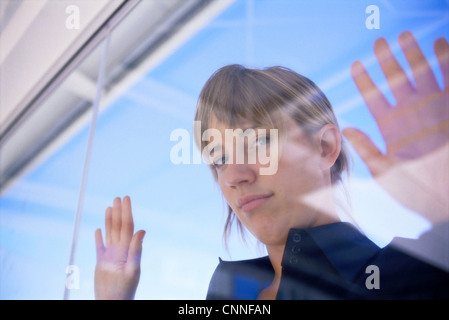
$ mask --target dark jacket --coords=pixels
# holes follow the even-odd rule
[[[292,229],[289,233],[282,261],[282,274],[277,299],[449,299],[449,274],[445,271],[403,252],[392,243],[383,248],[380,248],[350,224],[341,222],[307,229]],[[240,261],[220,261],[212,277],[206,299],[256,299],[261,290],[270,284],[275,275],[268,256],[255,259]],[[447,241],[443,247],[447,249]]]

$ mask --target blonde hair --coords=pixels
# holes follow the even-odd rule
[[[257,125],[279,128],[283,125],[279,121],[279,110],[290,117],[302,128],[305,133],[312,134],[318,131],[327,124],[332,124],[338,127],[338,123],[330,103],[322,91],[309,79],[287,68],[278,66],[261,69],[251,69],[235,64],[223,67],[216,71],[206,82],[199,96],[195,120],[201,122],[201,135],[208,128],[213,117],[230,128],[235,127],[241,122],[248,121]],[[342,140],[341,151],[330,172],[332,185],[342,180],[342,173],[349,170],[348,157]],[[224,233],[225,243],[236,215],[228,204],[228,213]],[[238,227],[243,237],[243,228],[241,222],[237,220]],[[195,139],[201,142],[200,151],[206,146],[207,142]],[[212,168],[213,176],[217,179],[216,171]]]

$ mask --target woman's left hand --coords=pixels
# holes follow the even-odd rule
[[[343,133],[366,164],[376,181],[397,200],[405,206],[427,218],[433,224],[449,220],[449,46],[446,40],[442,38],[435,41],[434,49],[443,75],[445,89],[441,90],[429,64],[411,33],[406,31],[399,36],[399,42],[413,73],[414,85],[409,79],[395,58],[385,39],[377,39],[374,45],[375,54],[396,101],[396,105],[392,106],[374,83],[360,62],[355,62],[352,66],[352,76],[368,107],[376,121],[386,145],[386,151],[384,155],[365,134],[354,128],[344,129]]]

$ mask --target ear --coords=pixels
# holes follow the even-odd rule
[[[335,163],[340,153],[341,149],[341,134],[339,130],[335,125],[331,124],[327,124],[321,128],[318,134],[318,141],[320,150],[321,158],[321,169],[324,170],[330,169]]]

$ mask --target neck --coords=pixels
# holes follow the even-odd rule
[[[282,271],[282,267],[281,265],[284,252],[285,248],[285,244],[281,245],[270,245],[266,247],[268,252],[269,258],[274,270],[275,274],[275,279],[277,278],[281,279],[280,278]]]
[[[332,192],[331,193],[332,188],[329,186],[328,188],[324,188],[307,197],[305,203],[309,205],[309,209],[313,212],[309,217],[313,217],[309,221],[300,223],[297,228],[308,228],[339,222],[340,220],[336,211],[335,208]],[[282,274],[282,261],[285,249],[287,239],[287,235],[285,235],[285,241],[265,245],[275,274],[270,288],[277,292],[280,282]],[[292,228],[296,228],[293,225]]]
[[[269,258],[274,270],[275,274],[273,282],[273,285],[277,284],[278,286],[281,278],[282,272],[282,259],[284,254],[286,243],[284,242],[281,244],[274,244],[266,245],[267,253],[268,251]],[[325,214],[327,215],[321,215],[307,227],[317,227],[317,226],[329,224],[341,221],[336,214],[329,214],[331,215]]]

